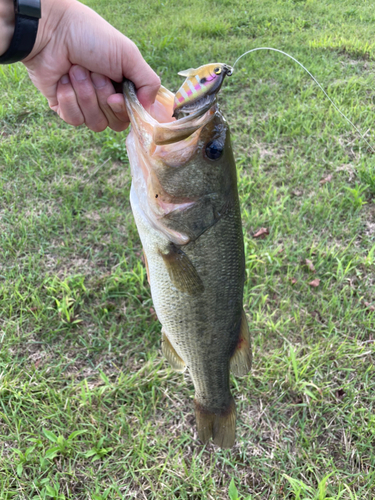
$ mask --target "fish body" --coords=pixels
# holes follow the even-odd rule
[[[193,68],[181,72],[178,74],[187,78],[174,96],[174,112],[173,116],[177,117],[182,108],[187,109],[187,105],[191,109],[195,103],[204,97],[209,98],[215,96],[219,90],[226,75],[231,76],[233,69],[229,66],[222,63],[211,63],[195,69]]]
[[[137,100],[133,85],[125,80],[124,93],[132,128],[127,140],[127,148],[132,172],[131,205],[144,251],[150,287],[156,313],[162,325],[162,350],[173,367],[180,371],[189,370],[195,389],[195,410],[199,437],[205,443],[211,436],[215,443],[224,448],[232,447],[235,439],[235,405],[230,390],[230,367],[236,375],[245,375],[251,367],[251,351],[249,333],[242,303],[245,271],[243,242],[235,165],[231,146],[229,128],[217,105],[207,103],[194,113],[180,120],[172,121],[174,95],[162,87],[150,114],[145,111]]]

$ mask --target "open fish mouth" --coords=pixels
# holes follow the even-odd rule
[[[212,63],[196,69],[192,68],[188,70],[180,72],[179,75],[186,76],[186,80],[175,94],[163,87],[161,87],[156,98],[155,104],[150,108],[149,112],[141,108],[133,83],[124,79],[123,88],[125,98],[136,114],[142,114],[146,120],[153,126],[158,125],[167,125],[171,130],[185,126],[189,126],[192,122],[201,118],[212,108],[216,105],[216,97],[223,83],[225,76],[231,76],[233,72],[233,68],[227,64],[221,63]],[[162,145],[156,140],[157,145]],[[178,137],[179,141],[184,138]],[[177,126],[176,121],[179,122]]]
[[[136,92],[135,85],[129,80],[125,79],[123,83],[123,90],[126,98],[137,107],[139,112],[143,114],[148,114],[152,121],[162,123],[168,123],[168,126],[173,126],[177,116],[173,116],[171,112],[175,95],[163,86],[159,89],[155,104],[151,106],[149,113],[146,112],[139,102]],[[189,122],[200,117],[216,103],[216,94],[203,96],[202,98],[195,102],[186,104],[183,108],[180,108],[181,114],[178,118],[180,120],[186,116],[190,118],[189,120],[184,120],[184,122]],[[161,108],[164,108],[164,112],[161,114]]]
[[[187,138],[213,118],[216,102],[216,94],[205,96],[200,100],[190,104],[188,110],[180,116],[178,120],[172,116],[173,112],[173,106],[175,95],[163,86],[159,89],[155,102],[148,111],[141,105],[137,97],[134,84],[130,81],[125,79],[123,83],[123,91],[132,127],[137,135],[144,138],[143,143],[151,141],[157,146],[162,146],[182,141]]]

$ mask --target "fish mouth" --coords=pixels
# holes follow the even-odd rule
[[[213,118],[216,107],[216,93],[205,97],[194,103],[191,103],[188,111],[178,119],[172,116],[174,100],[175,95],[163,86],[159,90],[154,103],[147,111],[139,102],[133,82],[125,79],[123,82],[123,92],[129,117],[133,128],[138,136],[145,135],[146,131],[156,146],[170,144],[184,140],[204,125]]]

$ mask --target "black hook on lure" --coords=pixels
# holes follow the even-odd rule
[[[247,51],[237,58],[233,65],[233,67],[222,63],[213,63],[207,64],[196,69],[192,68],[177,74],[186,77],[186,80],[176,93],[174,103],[174,111],[173,116],[177,118],[184,114],[190,114],[203,104],[208,104],[209,101],[214,102],[216,95],[220,89],[225,76],[231,76],[238,61],[246,55],[256,51],[264,50],[277,52],[288,57],[304,69],[311,78],[318,86],[339,114],[354,128],[361,138],[367,144],[371,151],[375,153],[374,149],[355,124],[343,113],[329,96],[322,86],[306,67],[291,55],[281,50],[269,47],[259,47]]]

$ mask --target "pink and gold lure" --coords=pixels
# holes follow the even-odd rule
[[[174,111],[173,116],[178,118],[179,113],[182,108],[188,112],[190,107],[193,108],[195,103],[203,98],[210,96],[214,99],[215,95],[219,90],[226,75],[231,76],[233,69],[228,65],[221,63],[210,63],[196,69],[192,68],[178,73],[178,74],[187,78],[175,95],[174,104]]]

